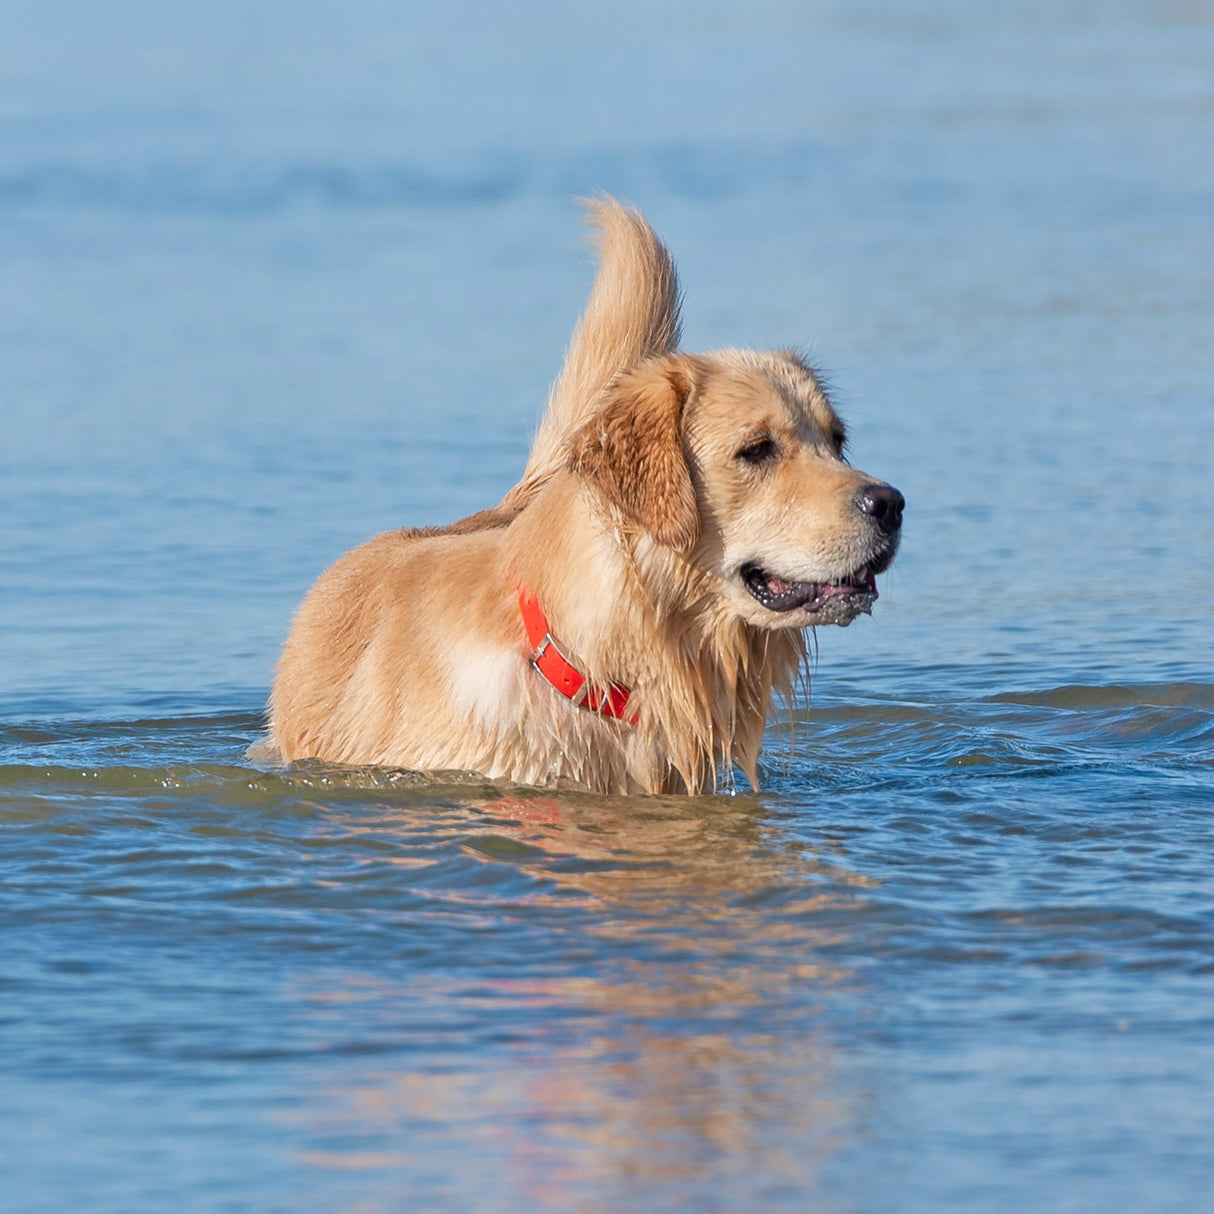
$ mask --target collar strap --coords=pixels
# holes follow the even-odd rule
[[[562,652],[551,634],[549,624],[537,598],[521,585],[519,591],[519,606],[531,651],[530,664],[552,687],[579,707],[636,725],[639,715],[624,716],[631,692],[627,686],[613,682],[605,689],[591,685],[586,676],[574,666]]]

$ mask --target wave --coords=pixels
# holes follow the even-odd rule
[[[1007,692],[972,700],[952,700],[945,694],[914,701],[870,698],[857,701],[815,700],[812,706],[800,705],[770,727],[765,754],[768,783],[778,787],[844,778],[849,783],[878,779],[894,771],[913,779],[950,766],[984,768],[1009,774],[1132,766],[1207,774],[1214,761],[1214,685],[1192,682],[1091,686],[1070,684],[1036,691]],[[301,764],[285,769],[249,756],[265,724],[259,710],[109,720],[68,719],[0,725],[0,791],[203,791],[270,796],[322,791],[335,796],[390,792],[462,799],[489,791],[483,778],[465,773],[428,773]]]
[[[1080,710],[1117,709],[1147,706],[1156,707],[1182,707],[1214,712],[1214,685],[1188,682],[1135,685],[1067,685],[1035,692],[1007,692],[988,697],[988,702]]]
[[[796,709],[789,723],[770,732],[785,735],[783,743],[770,739],[768,753],[774,763],[781,748],[790,759],[788,769],[809,780],[826,763],[850,783],[874,778],[876,773],[920,774],[947,767],[972,767],[1009,775],[1032,776],[1069,770],[1090,772],[1148,768],[1157,772],[1194,773],[1205,780],[1214,761],[1214,685],[1186,682],[1133,685],[1071,685],[952,701],[945,693],[929,699],[814,703],[812,707]]]
[[[261,214],[301,207],[358,210],[468,207],[499,204],[533,189],[565,196],[599,188],[606,182],[625,194],[657,190],[679,196],[699,198],[727,196],[763,188],[779,190],[832,179],[850,159],[846,146],[804,140],[770,145],[686,143],[646,148],[602,148],[556,156],[496,151],[467,156],[452,169],[401,158],[269,160],[235,156],[229,159],[156,159],[132,162],[70,159],[0,168],[0,209],[82,209],[138,213]]]
[[[277,212],[291,207],[312,205],[328,209],[361,209],[475,206],[503,201],[519,191],[522,176],[516,167],[492,165],[463,172],[440,173],[402,162],[360,166],[325,163],[306,163],[256,167],[237,164],[208,165],[163,163],[130,167],[63,163],[31,166],[0,172],[0,208],[91,209],[113,211],[232,214]]]

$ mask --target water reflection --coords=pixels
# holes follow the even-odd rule
[[[866,882],[831,858],[812,857],[786,839],[757,798],[632,802],[525,796],[469,800],[460,847],[468,864],[501,871],[480,893],[493,900],[510,891],[506,919],[525,930],[526,956],[500,956],[491,931],[469,954],[452,954],[450,969],[400,987],[382,978],[340,976],[340,988],[308,982],[307,1000],[328,1010],[338,998],[348,1020],[352,990],[364,1004],[356,1019],[388,1019],[396,1025],[395,1048],[370,1062],[349,1054],[324,1061],[325,1082],[298,1113],[306,1164],[319,1169],[355,1169],[390,1189],[408,1175],[410,1198],[456,1199],[463,1174],[471,1192],[493,1172],[516,1204],[569,1209],[573,1193],[597,1209],[668,1184],[685,1200],[713,1197],[735,1180],[746,1193],[767,1192],[771,1203],[815,1189],[819,1167],[853,1132],[862,1093],[837,1069],[823,1006],[856,983],[826,952],[843,941]],[[426,813],[411,808],[395,814],[406,837],[426,830]],[[552,883],[568,900],[552,899]],[[712,1193],[698,1187],[711,1175]]]

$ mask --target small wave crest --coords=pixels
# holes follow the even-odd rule
[[[790,721],[771,730],[766,754],[771,767],[778,770],[782,755],[795,782],[812,781],[826,774],[852,784],[884,778],[895,772],[899,778],[921,778],[923,773],[952,767],[984,769],[989,773],[1032,775],[1069,769],[1090,771],[1149,766],[1160,771],[1200,772],[1214,764],[1214,685],[1190,683],[1094,686],[1066,685],[1034,691],[1000,693],[978,699],[951,701],[944,697],[912,701],[873,699],[818,702],[795,711]]]

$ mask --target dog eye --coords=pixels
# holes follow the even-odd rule
[[[764,436],[745,445],[736,454],[736,458],[753,465],[757,465],[769,462],[777,457],[779,453],[779,449],[774,439],[768,436]]]

